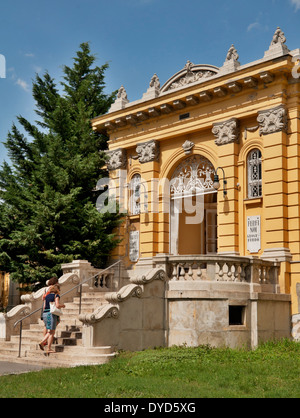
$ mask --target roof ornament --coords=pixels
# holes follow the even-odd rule
[[[240,65],[239,60],[238,62],[239,56],[236,49],[233,44],[232,44],[227,53],[225,61],[223,65],[224,66],[220,68],[220,72],[223,73],[228,73],[236,71],[239,69]]]
[[[275,45],[279,43],[284,44],[286,43],[286,38],[283,31],[279,28],[281,27],[277,27],[277,28],[273,36],[272,42],[271,42],[270,46],[271,46]]]
[[[233,44],[232,44],[228,51],[226,58],[226,62],[233,60],[234,61],[238,61],[239,57],[239,56],[236,49]]]
[[[127,93],[123,85],[122,85],[118,91],[116,100],[115,101],[111,106],[111,107],[109,110],[109,112],[111,112],[119,110],[125,108],[125,107],[129,102],[128,98],[127,97]]]
[[[149,87],[146,93],[143,94],[143,100],[146,100],[155,98],[159,96],[160,92],[160,82],[158,77],[156,73],[152,76],[152,77],[150,81]]]
[[[265,52],[264,57],[266,59],[273,59],[284,55],[289,54],[289,50],[285,43],[286,43],[286,38],[283,31],[278,26],[273,36],[269,49]]]

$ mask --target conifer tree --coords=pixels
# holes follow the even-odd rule
[[[104,151],[107,147],[107,137],[92,130],[90,120],[94,117],[107,112],[116,94],[106,95],[104,91],[105,85],[104,76],[109,64],[100,67],[94,66],[95,56],[91,54],[89,43],[82,43],[73,62],[73,67],[63,67],[63,79],[59,87],[47,72],[41,77],[36,75],[33,85],[32,91],[39,120],[33,124],[21,116],[17,118],[20,128],[13,124],[5,143],[12,164],[4,162],[0,171],[0,269],[9,272],[13,280],[29,285],[39,282],[41,286],[52,276],[61,274],[61,264],[76,259],[87,259],[96,267],[103,267],[109,253],[117,243],[112,231],[120,222],[119,215],[110,213],[100,214],[96,208],[97,195],[95,189],[98,180],[108,174],[103,169],[106,159]]]

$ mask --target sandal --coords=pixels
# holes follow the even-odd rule
[[[47,353],[48,354],[52,353],[56,353],[56,351],[52,350],[47,350],[46,354]]]
[[[41,343],[40,341],[39,346],[42,351],[44,351],[44,345],[45,345],[42,341]]]

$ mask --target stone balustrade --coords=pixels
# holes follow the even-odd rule
[[[103,292],[111,291],[117,288],[118,284],[116,283],[115,272],[112,268],[111,270],[102,271],[100,270],[98,274],[93,280],[93,285],[94,289],[92,290],[96,290],[105,291]]]
[[[156,265],[165,264],[170,281],[203,281],[236,282],[252,283],[264,285],[267,284],[277,285],[278,281],[278,275],[279,263],[252,257],[225,256],[216,254],[214,255],[202,255],[198,256],[190,255],[165,256],[159,255],[155,257]]]

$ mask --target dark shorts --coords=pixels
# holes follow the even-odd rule
[[[56,315],[54,315],[49,312],[44,312],[43,315],[43,319],[45,326],[47,330],[55,330],[57,326],[58,320],[58,316]]]

